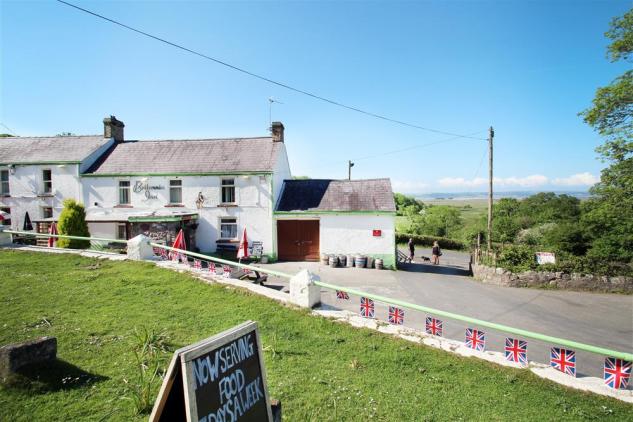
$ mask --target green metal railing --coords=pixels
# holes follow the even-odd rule
[[[605,348],[542,334],[482,320],[407,302],[370,293],[355,289],[318,281],[314,284],[326,289],[336,290],[378,301],[386,304],[397,305],[409,309],[419,311],[468,323],[549,343],[570,347],[592,353],[633,361],[633,353],[620,352]],[[151,246],[205,260],[252,270],[284,278],[290,279],[294,275],[252,265],[240,263],[180,249],[170,247],[165,245],[151,242]],[[5,233],[50,237],[123,243],[127,243],[127,240],[60,235],[55,235],[8,230],[4,230]]]
[[[350,288],[335,285],[318,281],[315,284],[321,287],[329,289],[343,291],[347,293],[364,297],[388,304],[401,306],[402,307],[452,319],[465,322],[492,329],[559,345],[571,347],[593,353],[615,357],[629,361],[633,361],[633,354],[629,353],[615,351],[609,349],[564,339],[520,329],[500,324],[490,322],[436,309],[415,304],[396,299],[388,298],[379,295],[373,294]]]

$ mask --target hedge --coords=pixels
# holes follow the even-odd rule
[[[421,235],[412,234],[404,233],[396,233],[396,243],[408,243],[409,239],[412,238],[415,245],[419,246],[423,246],[432,247],[434,242],[437,241],[440,247],[444,249],[455,249],[460,250],[467,249],[466,244],[460,241],[455,240],[441,237]]]

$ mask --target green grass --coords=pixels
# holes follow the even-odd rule
[[[633,407],[618,401],[572,390],[538,378],[528,371],[505,368],[472,358],[464,358],[378,333],[311,316],[305,311],[288,308],[240,290],[204,284],[187,275],[158,268],[149,263],[101,261],[72,255],[0,251],[0,343],[4,344],[46,335],[57,336],[59,362],[52,368],[38,368],[25,372],[13,386],[0,389],[0,420],[145,420],[148,415],[135,415],[132,398],[138,378],[137,356],[140,338],[144,348],[151,344],[163,367],[171,356],[162,349],[167,345],[172,349],[200,340],[249,319],[260,323],[271,396],[282,400],[284,417],[286,421],[357,420],[579,420],[584,419],[633,420]],[[157,381],[151,385],[151,396],[155,397],[159,385]]]

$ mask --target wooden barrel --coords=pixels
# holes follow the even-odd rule
[[[347,255],[346,258],[346,265],[349,269],[350,268],[354,266],[354,256],[352,255]]]
[[[370,256],[367,257],[367,262],[366,267],[369,268],[373,268],[374,262],[374,258]]]
[[[338,255],[338,260],[339,264],[341,267],[345,267],[346,265],[347,259],[346,255]]]
[[[355,258],[355,267],[360,268],[365,268],[367,261],[367,257],[359,255],[358,254]]]
[[[338,257],[334,255],[330,255],[332,256],[329,256],[329,266],[333,268],[336,268],[338,264]]]
[[[383,263],[384,265],[383,259],[379,258],[376,258],[375,261],[375,268],[379,270],[382,270],[383,268]]]

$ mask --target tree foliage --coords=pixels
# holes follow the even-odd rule
[[[63,235],[79,236],[84,237],[89,237],[90,235],[86,221],[86,215],[84,206],[73,199],[66,199],[63,203],[64,207],[59,217],[58,226],[59,233]],[[60,238],[57,242],[57,246],[61,248],[82,249],[87,249],[90,245],[90,241],[86,240]]]
[[[396,206],[397,211],[397,215],[402,216],[407,216],[411,217],[419,214],[425,208],[425,204],[421,201],[416,199],[416,198],[399,193],[394,193],[394,199]]]
[[[415,232],[426,234],[431,236],[446,237],[450,236],[462,227],[462,222],[459,210],[455,207],[442,205],[435,205],[424,209],[424,212],[415,216],[412,220],[412,226]]]
[[[593,106],[581,113],[585,121],[605,138],[605,143],[596,149],[607,166],[601,173],[601,181],[590,190],[594,197],[585,204],[582,222],[591,243],[588,254],[592,258],[612,261],[633,262],[633,69],[616,78],[609,86],[598,88],[593,102]],[[607,50],[607,57],[612,61],[630,61],[633,50],[633,8],[621,17],[612,20],[610,29],[604,34],[612,41]]]

